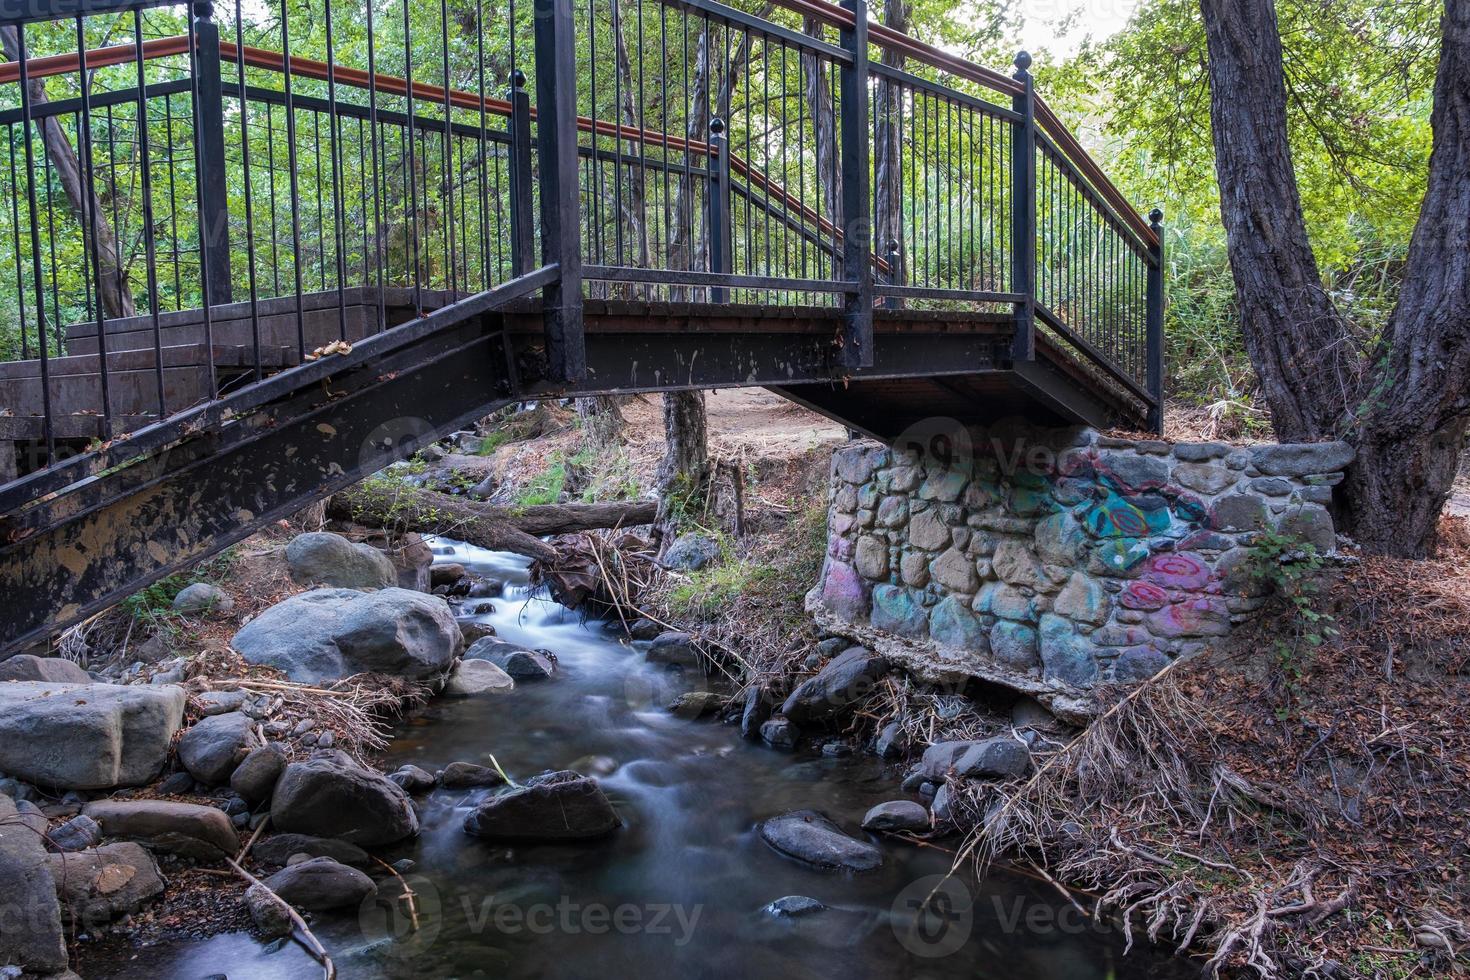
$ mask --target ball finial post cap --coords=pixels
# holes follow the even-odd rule
[[[709,129],[712,134],[717,136],[724,132],[725,125],[722,119],[715,117],[709,122]]]
[[[1157,225],[1162,223],[1164,216],[1162,209],[1155,207],[1150,211],[1149,218],[1153,224]]]
[[[518,89],[525,87],[527,79],[524,71],[517,69],[512,74],[512,82],[514,87]]]
[[[1026,71],[1031,67],[1033,60],[1031,55],[1026,50],[1021,50],[1016,55],[1014,61],[1015,66],[1021,71]]]

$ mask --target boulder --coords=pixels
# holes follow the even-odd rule
[[[930,829],[930,819],[928,811],[921,805],[909,800],[895,800],[875,805],[865,815],[862,822],[863,829],[877,832],[926,831]]]
[[[284,749],[276,743],[253,749],[235,769],[229,780],[230,788],[253,808],[269,800],[275,785],[286,766],[286,757]]]
[[[930,782],[943,783],[949,771],[966,778],[1011,778],[1023,775],[1030,769],[1030,755],[1025,745],[1007,735],[978,740],[966,740],[935,743],[925,750],[922,761],[924,775]]]
[[[788,719],[781,717],[770,719],[761,724],[759,731],[761,740],[770,747],[782,751],[791,751],[795,749],[800,736],[800,729]]]
[[[282,899],[301,910],[320,911],[349,907],[355,908],[378,892],[375,883],[364,873],[329,857],[316,857],[299,863],[288,865],[265,880],[264,884]]]
[[[247,692],[240,690],[230,690],[226,691],[207,691],[194,696],[193,705],[205,716],[221,715],[240,710],[248,698]]]
[[[1250,448],[1250,461],[1262,474],[1272,477],[1304,477],[1308,475],[1330,473],[1345,469],[1353,460],[1355,451],[1348,443],[1336,442],[1258,445]]]
[[[674,701],[667,706],[671,713],[686,720],[696,720],[718,713],[725,704],[725,699],[717,693],[706,691],[691,691],[679,694]]]
[[[411,765],[405,765],[395,772],[388,775],[389,779],[398,785],[411,795],[417,795],[431,790],[436,786],[437,781],[434,775],[419,767]]]
[[[465,661],[478,660],[493,663],[516,681],[542,680],[551,677],[556,668],[552,661],[542,653],[496,638],[486,638],[477,641],[465,654]]]
[[[291,577],[298,583],[323,585],[354,589],[383,589],[397,585],[398,572],[385,554],[370,545],[351,542],[343,536],[329,532],[311,532],[299,535],[288,544],[285,555]]]
[[[233,856],[240,847],[239,838],[228,816],[222,810],[198,804],[152,800],[103,800],[86,805],[82,812],[99,824],[105,836],[135,841],[152,849],[203,861],[215,861],[224,856]]]
[[[45,814],[36,803],[29,801],[17,801],[16,805],[18,818],[22,825],[26,826],[39,837],[44,837],[47,833],[49,822]]]
[[[445,599],[393,587],[370,593],[339,589],[319,589],[293,596],[269,608],[234,635],[232,645],[249,663],[272,666],[284,671],[292,681],[317,685],[367,670],[422,679],[447,670],[460,648],[461,632]]]
[[[890,722],[881,730],[874,743],[874,753],[884,759],[891,759],[900,757],[907,752],[908,744],[907,736],[899,722]]]
[[[748,740],[756,740],[760,738],[761,728],[770,717],[775,705],[770,686],[765,682],[752,682],[746,689],[740,723],[741,736]]]
[[[294,924],[285,904],[261,883],[251,884],[245,893],[244,900],[258,933],[265,939],[275,939],[289,936],[293,930]]]
[[[186,732],[178,743],[178,755],[185,769],[198,781],[211,786],[224,784],[248,753],[260,745],[254,730],[256,721],[241,711],[203,718]]]
[[[181,722],[186,698],[183,688],[169,686],[71,685],[36,682],[0,683],[0,771],[32,784],[63,790],[94,790],[147,784],[158,774],[167,758],[171,741]]]
[[[648,662],[679,666],[697,667],[701,665],[702,659],[692,634],[680,631],[667,631],[658,635],[651,644],[646,655]]]
[[[670,547],[663,559],[663,563],[667,568],[684,571],[695,571],[703,569],[718,560],[720,555],[720,544],[709,536],[697,533],[687,533],[678,537]]]
[[[534,778],[525,785],[499,794],[484,801],[465,821],[465,831],[473,836],[502,841],[558,841],[597,838],[608,835],[622,824],[612,805],[595,780],[572,771],[561,771]]]
[[[872,844],[848,836],[827,817],[812,810],[799,810],[768,819],[761,824],[760,833],[763,840],[777,851],[819,868],[860,872],[878,868],[883,862],[882,851]]]
[[[280,831],[336,838],[364,847],[374,847],[393,843],[418,833],[418,820],[409,798],[403,789],[383,775],[328,755],[290,764],[276,785],[270,811],[273,826]]]
[[[458,620],[462,641],[462,645],[466,650],[473,646],[479,640],[488,637],[495,637],[497,633],[495,627],[490,624],[470,619]]]
[[[463,564],[450,562],[449,563],[435,564],[429,570],[431,588],[442,586],[454,585],[467,576],[467,572]]]
[[[68,968],[68,955],[62,926],[56,886],[41,839],[18,820],[15,803],[8,796],[0,796],[0,882],[8,910],[19,914],[6,914],[0,934],[0,964],[18,966],[28,973],[47,974],[63,971]]]
[[[819,725],[836,719],[854,704],[869,695],[876,684],[889,670],[888,660],[864,647],[853,647],[833,659],[819,673],[803,682],[792,692],[781,708],[781,714],[798,726]]]
[[[502,694],[511,692],[515,686],[515,680],[498,665],[487,660],[467,659],[460,661],[455,667],[441,693],[449,697],[468,697],[490,694]]]
[[[477,788],[503,785],[506,781],[502,774],[494,768],[467,762],[457,761],[450,764],[437,774],[437,782],[442,786],[449,789]]]
[[[629,638],[638,641],[650,641],[655,639],[664,632],[664,626],[650,619],[639,618],[628,625],[627,630]]]
[[[19,654],[0,663],[0,682],[17,681],[62,684],[90,684],[94,681],[85,670],[70,661],[60,658],[44,658],[27,654]]]
[[[433,560],[433,553],[420,535],[414,532],[409,532],[398,539],[396,546],[390,549],[387,554],[396,571],[398,587],[413,591],[426,592],[431,591],[430,578],[430,570]]]
[[[84,814],[79,814],[50,831],[47,836],[47,843],[51,850],[59,852],[72,852],[85,850],[101,843],[103,835],[100,825],[92,818]]]
[[[199,582],[187,586],[176,595],[172,604],[173,611],[188,616],[196,616],[211,613],[228,613],[234,609],[234,599],[218,586],[208,583]]]
[[[137,843],[121,842],[74,853],[48,855],[48,861],[62,907],[64,920],[75,924],[79,931],[97,928],[119,917],[137,912],[145,904],[163,893],[164,883],[152,856]]]
[[[762,912],[774,918],[796,918],[826,910],[828,907],[816,899],[805,896],[789,895],[775,900],[762,908]]]
[[[251,855],[256,861],[269,866],[285,866],[293,856],[304,855],[310,858],[327,857],[344,864],[360,867],[367,867],[373,864],[371,857],[361,848],[349,842],[295,833],[278,833],[259,840],[252,849]]]

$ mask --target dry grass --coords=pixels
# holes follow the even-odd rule
[[[1118,915],[1129,929],[1203,957],[1208,973],[1286,976],[1396,977],[1460,975],[1470,967],[1470,885],[1465,866],[1470,837],[1470,687],[1465,675],[1470,629],[1470,560],[1461,526],[1448,528],[1441,557],[1427,562],[1370,558],[1335,577],[1323,597],[1341,634],[1306,663],[1300,683],[1289,687],[1274,665],[1273,641],[1286,626],[1269,618],[1212,654],[1164,672],[1145,686],[1112,693],[1107,712],[1074,741],[1042,758],[1037,773],[1023,783],[966,785],[965,811],[974,825],[963,856],[983,863],[1005,853],[1030,859],[1064,882],[1092,893],[1097,912]]]

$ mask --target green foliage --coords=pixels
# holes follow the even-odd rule
[[[1287,692],[1287,701],[1277,712],[1281,718],[1289,715],[1291,702],[1299,696],[1302,683],[1315,651],[1327,640],[1338,635],[1334,617],[1321,609],[1321,571],[1323,562],[1315,547],[1294,537],[1269,530],[1258,534],[1248,551],[1252,579],[1268,587],[1271,593],[1286,605],[1290,615],[1290,628],[1273,642],[1273,653]]]
[[[120,605],[133,619],[156,629],[171,628],[176,617],[172,610],[172,604],[178,593],[188,586],[198,582],[219,583],[227,577],[234,565],[237,557],[235,549],[230,548],[187,571],[172,574],[123,599]]]
[[[553,453],[549,459],[547,468],[527,482],[516,501],[517,506],[526,507],[556,503],[562,498],[567,476],[567,465],[565,457],[560,453]]]
[[[475,454],[482,456],[492,455],[498,448],[510,441],[509,435],[500,431],[495,431],[482,438]]]

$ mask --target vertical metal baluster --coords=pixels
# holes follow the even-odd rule
[[[457,299],[459,258],[455,237],[455,206],[454,187],[456,172],[453,166],[453,151],[451,87],[447,0],[440,0],[441,44],[443,59],[443,90],[444,102],[443,157],[447,219],[444,226],[450,303]]]
[[[278,213],[276,195],[276,173],[274,151],[274,137],[273,108],[270,103],[266,103],[267,147],[267,158],[270,224],[271,265],[273,282],[272,297],[279,297],[281,293],[279,258],[279,236],[277,220]]]
[[[297,160],[297,142],[294,97],[293,93],[288,8],[283,6],[281,20],[284,108],[286,131],[289,199],[291,224],[294,289],[294,306],[298,345],[298,356],[304,360],[307,351],[303,299],[304,288],[301,255],[300,201]]]
[[[324,0],[325,40],[326,48],[329,134],[331,142],[331,167],[338,310],[339,328],[339,339],[345,342],[347,338],[347,316],[345,290],[346,271],[345,240],[342,206],[343,199],[340,116],[338,111],[332,0]]]
[[[224,176],[223,123],[219,38],[211,2],[196,0],[193,21],[194,43],[190,46],[191,92],[193,99],[192,119],[195,149],[196,201],[200,249],[199,255],[207,384],[211,400],[219,397],[217,370],[214,356],[212,307],[218,302],[229,302],[230,291],[227,195]]]
[[[479,155],[478,177],[479,191],[479,228],[482,289],[490,289],[494,282],[490,271],[489,248],[490,244],[488,198],[488,179],[489,161],[487,135],[487,117],[484,49],[483,41],[485,32],[483,0],[477,0],[476,15],[477,30],[476,37],[477,73],[479,105],[479,129],[478,133]],[[512,35],[514,31],[514,16],[509,18]]]
[[[12,225],[13,229],[12,241],[14,254],[17,305],[21,343],[21,355],[24,360],[30,359],[26,310],[23,265],[21,246],[21,228],[19,210],[20,193],[15,150],[14,123],[6,125],[6,134],[9,151]]]
[[[1160,436],[1163,432],[1164,354],[1163,347],[1163,333],[1165,308],[1164,231],[1162,210],[1155,207],[1148,217],[1157,242],[1150,247],[1146,303],[1146,343],[1148,358],[1148,388],[1153,402],[1149,415],[1149,427]]]
[[[423,285],[420,274],[420,231],[418,223],[416,157],[414,150],[414,87],[412,71],[412,49],[409,0],[403,0],[404,62],[404,73],[406,96],[406,113],[405,136],[408,160],[407,176],[409,197],[409,236],[412,242],[411,257],[415,312],[421,318],[424,313],[422,294]],[[410,250],[405,246],[405,255],[408,260]]]
[[[730,170],[728,144],[723,120],[717,117],[711,120],[709,127],[709,167],[706,229],[709,240],[709,266],[712,273],[727,273],[731,271],[730,238],[730,203],[729,188]],[[728,289],[716,286],[709,291],[710,301],[717,304],[725,303],[728,297]]]
[[[534,244],[534,217],[532,195],[532,145],[529,95],[526,90],[526,75],[517,68],[513,74],[513,81],[510,98],[512,105],[511,128],[511,194],[510,203],[512,234],[512,275],[518,277],[529,273],[535,267]]]
[[[380,172],[386,168],[386,159],[380,160],[379,146],[382,132],[378,117],[378,98],[374,9],[376,0],[365,0],[367,35],[369,139],[372,167],[373,233],[373,262],[377,301],[377,316],[375,331],[386,330],[386,299],[384,281],[383,227],[381,199],[386,190],[386,175]],[[380,178],[383,182],[380,189]]]

